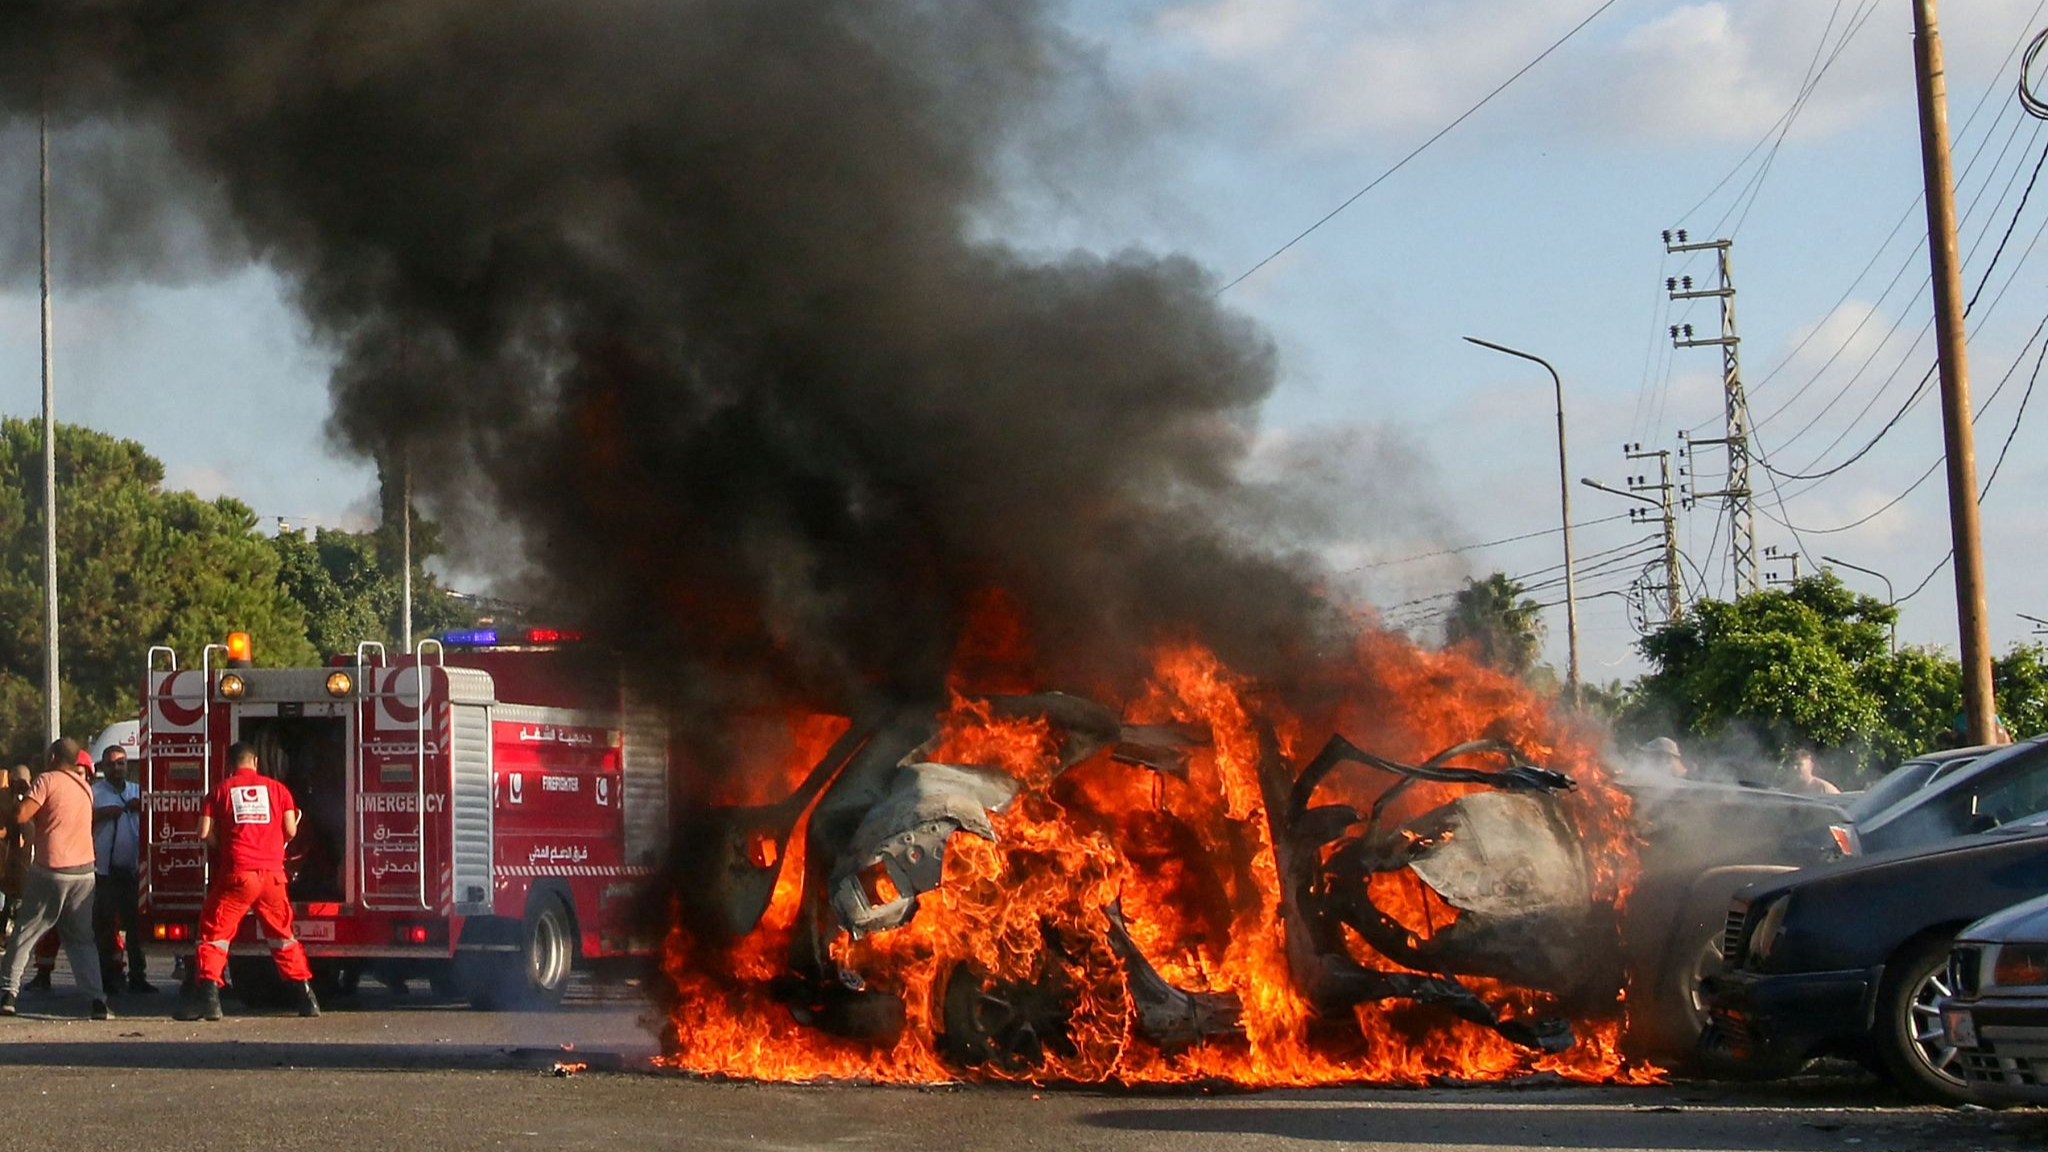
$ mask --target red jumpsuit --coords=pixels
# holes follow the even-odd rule
[[[286,894],[284,816],[299,810],[289,790],[282,784],[245,767],[230,774],[208,798],[205,809],[221,842],[217,870],[212,877],[200,916],[196,971],[197,979],[221,985],[231,942],[243,917],[253,908],[281,977],[292,982],[312,979],[305,951],[295,937],[292,907]]]

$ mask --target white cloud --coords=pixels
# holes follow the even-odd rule
[[[1636,143],[1646,140],[1751,141],[1770,129],[1791,106],[1810,70],[1827,63],[1827,74],[1801,112],[1795,132],[1811,137],[1846,131],[1880,109],[1912,104],[1910,44],[1904,6],[1849,0],[1838,6],[1765,0],[1667,1],[1609,11],[1512,88],[1490,115],[1542,120],[1545,129]],[[1243,69],[1277,99],[1272,129],[1315,147],[1342,147],[1364,137],[1387,143],[1410,143],[1465,110],[1593,10],[1593,0],[1363,0],[1342,6],[1313,0],[1210,0],[1164,8],[1155,26],[1217,65]],[[1980,0],[1953,13],[1943,35],[1955,100],[1972,99],[1988,82],[2011,83],[1999,70],[2035,8],[2023,0]],[[1196,71],[1188,82],[1209,83],[1207,71]],[[1857,32],[1836,54],[1852,22]]]
[[[1171,6],[1158,16],[1158,26],[1171,33],[1191,38],[1212,56],[1222,60],[1246,61],[1288,46],[1321,11],[1312,0],[1213,0],[1209,3]]]

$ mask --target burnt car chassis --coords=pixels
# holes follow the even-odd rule
[[[1561,1017],[1505,1016],[1460,979],[1492,976],[1569,1000],[1619,975],[1587,961],[1583,943],[1596,916],[1585,860],[1554,799],[1576,785],[1565,775],[1529,764],[1513,746],[1496,740],[1460,744],[1414,766],[1381,758],[1336,735],[1297,773],[1287,764],[1270,732],[1262,732],[1259,781],[1281,884],[1279,899],[1290,975],[1319,1020],[1351,1021],[1356,1005],[1386,1000],[1436,1005],[1526,1048],[1555,1053],[1573,1045],[1572,1027]],[[939,739],[938,708],[915,708],[856,723],[818,760],[793,795],[774,805],[706,809],[676,839],[691,853],[677,874],[690,878],[677,895],[696,928],[715,938],[736,939],[754,930],[765,913],[796,825],[809,810],[799,913],[787,969],[775,992],[798,1020],[833,1035],[890,1046],[905,1027],[905,1003],[834,960],[830,946],[842,931],[856,938],[904,925],[916,915],[919,896],[940,886],[948,841],[957,831],[996,841],[990,814],[1004,812],[1023,786],[1004,771],[930,761]],[[963,961],[948,974],[940,996],[941,1050],[963,1068],[1028,1069],[1049,1050],[1071,1054],[1066,1029],[1072,991],[1057,965],[1030,981],[994,980]],[[1074,961],[1104,945],[1124,971],[1138,1035],[1167,1051],[1244,1034],[1235,997],[1178,988],[1158,972],[1127,931],[1121,907],[1110,906],[1104,941],[1076,940],[1045,923],[1046,954]],[[1135,768],[1185,777],[1189,749],[1207,743],[1208,734],[1171,727],[1125,725],[1113,710],[1082,697],[1047,693],[977,698],[992,719],[1045,719],[1057,741],[1053,779],[1102,751]],[[1370,877],[1410,869],[1459,913],[1451,923],[1423,939],[1372,903]],[[1393,777],[1368,810],[1314,802],[1319,786],[1346,763]],[[1386,816],[1400,796],[1423,783],[1458,785],[1474,790],[1392,828]],[[1385,970],[1361,964],[1346,946],[1347,929],[1394,964]],[[1479,757],[1500,761],[1500,768],[1470,766]]]

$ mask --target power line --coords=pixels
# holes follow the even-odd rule
[[[1830,468],[1811,473],[1798,473],[1779,470],[1760,455],[1759,462],[1765,470],[1785,479],[1798,480],[1818,480],[1842,471],[1862,458],[1896,426],[1925,393],[1936,369],[1931,367],[1906,402],[1867,443],[1849,458]],[[2048,163],[2048,147],[2044,147],[2035,164],[2030,178],[1999,242],[1965,308],[1965,316],[1975,307],[2005,251],[2021,215],[2029,202],[2044,165]]]
[[[1499,539],[1449,548],[1366,564],[1343,570],[1347,574],[1365,571],[1458,554],[1558,534],[1563,528],[1548,528]],[[1577,522],[1570,525],[1574,530],[1612,522],[1627,518],[1627,512],[1588,521]]]
[[[1344,201],[1261,260],[1216,291],[1219,296],[1246,280],[1328,223],[1467,120],[1613,6],[1619,0],[1605,0],[1595,10],[1466,110]]]
[[[1863,270],[1849,285],[1827,314],[1832,315],[1850,296],[1889,246],[1906,221],[1912,217],[1915,211],[1922,203],[1924,194],[1917,191],[1891,232],[1879,246]],[[1680,219],[1687,219],[1702,206],[1739,171],[1743,168],[1756,153],[1777,131],[1784,118],[1792,114],[1797,105],[1795,102],[1794,108],[1788,108],[1787,113],[1781,117],[1779,122],[1772,125],[1736,166],[1727,173],[1701,201],[1681,215]],[[2021,52],[2022,47],[2028,43],[2032,30],[2044,11],[2048,11],[2048,0],[2042,0],[2027,20],[2022,24],[2020,33],[2013,41],[1997,70],[1997,74],[2003,74],[2005,70]],[[1963,169],[1959,180],[1967,180],[1981,158],[1995,130],[1996,124],[2004,119],[2006,114],[2013,106],[2011,101],[2000,101],[1999,112],[1993,123],[1978,141]],[[1994,93],[2001,91],[2001,86],[1994,82],[1985,87],[1972,107],[1969,115],[1964,121],[1959,132],[1959,136],[1967,135]],[[1914,249],[1907,256],[1898,273],[1880,297],[1879,303],[1890,296],[1899,279],[1911,266],[1914,259],[1925,246],[1925,234],[1918,236]],[[1800,352],[1819,330],[1817,325],[1798,346],[1784,356],[1763,378],[1759,385],[1769,382]],[[1875,349],[1872,354],[1844,386],[1845,390],[1861,377],[1863,371],[1876,354]],[[1687,429],[1690,432],[1696,432],[1716,422],[1717,416],[1703,421]],[[1922,277],[1915,299],[1926,290],[1931,277]],[[1793,437],[1788,437],[1781,446],[1789,446],[1799,435],[1795,433]],[[1818,374],[1800,389],[1802,393],[1817,380]],[[1664,391],[1668,393],[1669,384],[1668,373],[1662,385]],[[1897,331],[1900,321],[1895,321],[1891,331],[1886,338]],[[1852,333],[1843,343],[1844,349],[1857,333]],[[1659,328],[1663,327],[1663,320],[1660,316],[1654,327]],[[1966,216],[1974,212],[1976,205],[1974,200]],[[2003,159],[2005,150],[2001,149],[1999,160]],[[1992,172],[1997,171],[1997,162],[1993,163]],[[1773,415],[1783,410],[1784,404],[1778,410],[1774,410]],[[1990,177],[1987,173],[1986,184],[1988,185]],[[1896,369],[1890,379],[1896,378]],[[1866,405],[1866,414],[1870,405]],[[1830,364],[1834,357],[1830,356]]]
[[[1826,47],[1828,37],[1839,14],[1842,0],[1836,0],[1794,100],[1738,161],[1696,203],[1677,218],[1679,222],[1690,220],[1693,214],[1703,207],[1775,137],[1780,143],[1809,97],[1818,80],[1814,75],[1814,65]],[[1725,214],[1708,233],[1718,234],[1720,226],[1728,218]],[[1744,193],[1737,193],[1738,203]],[[1750,186],[1746,182],[1744,192]]]
[[[1828,528],[1799,528],[1792,524],[1781,500],[1780,509],[1788,518],[1769,517],[1797,536],[1801,533],[1820,535],[1844,532],[1870,522],[1908,498],[1930,478],[1946,459],[1945,453],[1936,458],[1926,471],[1903,492],[1872,512],[1850,523]],[[2011,446],[2041,371],[2044,357],[2048,357],[2048,342],[2043,342],[2041,352],[2031,373],[2012,424],[1992,470],[1979,491],[1977,499],[1980,504],[1988,493]],[[2024,359],[2024,349],[2031,346],[2048,328],[2048,315],[2044,317],[2006,373],[1988,395],[1983,406],[1972,417],[1973,425],[1991,405],[2009,382]]]
[[[1763,185],[1790,131],[1827,71],[1840,56],[1849,42],[1867,23],[1878,7],[1880,0],[1869,0],[1859,17],[1852,16],[1853,23],[1846,27],[1833,52],[1805,86],[1755,175],[1746,188],[1747,202],[1739,194],[1736,203],[1742,206],[1733,226],[1723,233],[1721,226],[1728,214],[1711,230],[1714,234],[1734,237],[1760,197]],[[1827,34],[1823,31],[1823,46]],[[1834,21],[1831,13],[1830,28]]]

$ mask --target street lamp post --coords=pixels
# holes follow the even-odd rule
[[[1890,625],[1890,650],[1896,653],[1896,598],[1892,583],[1889,578],[1880,572],[1832,557],[1822,556],[1822,561],[1875,577],[1885,585],[1887,592],[1887,605],[1894,609],[1894,617]]]
[[[57,496],[56,492],[52,291],[49,118],[46,100],[39,119],[38,146],[40,285],[40,314],[44,515],[44,570],[43,574],[45,741],[51,744],[61,736],[61,683],[59,663],[59,629],[57,573]]]
[[[1568,644],[1567,697],[1574,709],[1580,704],[1579,658],[1576,586],[1572,542],[1565,418],[1561,379],[1553,366],[1541,357],[1473,336],[1465,336],[1464,340],[1482,347],[1539,364],[1552,376],[1555,390],[1561,514],[1563,545]]]

